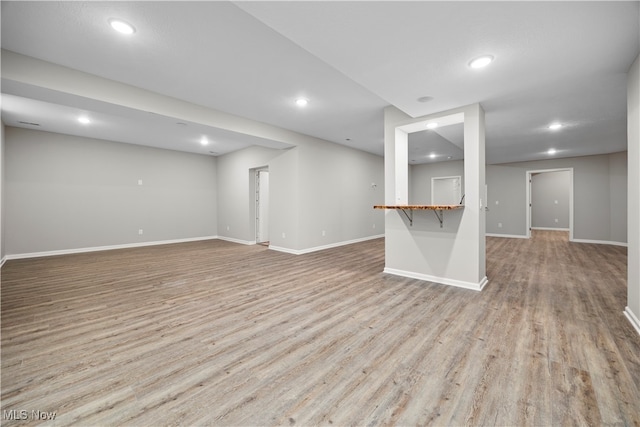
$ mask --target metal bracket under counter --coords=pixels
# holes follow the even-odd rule
[[[444,211],[451,210],[455,210],[459,209],[464,208],[464,205],[375,205],[373,209],[393,209],[402,211],[409,221],[410,226],[414,225],[413,224],[413,212],[416,210],[429,210],[433,211],[439,221],[441,229],[443,227]]]

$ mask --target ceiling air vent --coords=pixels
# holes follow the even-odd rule
[[[18,123],[26,125],[35,126],[40,126],[40,124],[31,122],[22,121],[18,121]]]

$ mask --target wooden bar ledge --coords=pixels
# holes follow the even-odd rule
[[[412,226],[413,220],[413,211],[418,210],[432,210],[438,219],[440,223],[441,229],[443,226],[444,210],[455,210],[459,209],[464,208],[464,205],[374,205],[374,209],[392,209],[401,210],[405,215],[409,221],[411,227]]]

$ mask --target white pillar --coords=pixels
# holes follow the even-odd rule
[[[625,309],[625,313],[640,335],[640,264],[637,260],[640,260],[640,55],[630,68],[628,75],[627,96],[628,118],[627,122],[628,130],[628,239],[628,282],[627,305]]]
[[[442,226],[432,211],[414,211],[412,221],[408,221],[402,211],[387,210],[385,217],[385,272],[402,276],[477,290],[481,290],[486,283],[485,224],[485,150],[484,111],[478,103],[470,106],[418,118],[412,118],[392,106],[385,109],[385,204],[390,205],[412,204],[408,197],[408,134],[425,129],[425,122],[435,120],[439,122],[464,123],[464,135],[465,205],[464,209],[444,212],[444,221]]]

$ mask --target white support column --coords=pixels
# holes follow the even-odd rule
[[[408,161],[408,134],[424,130],[426,122],[436,120],[440,123],[452,124],[464,122],[465,154],[465,209],[444,212],[446,218],[443,225],[429,211],[414,211],[412,221],[407,220],[399,210],[386,211],[385,220],[385,272],[398,275],[477,290],[481,290],[487,282],[485,259],[485,159],[484,112],[479,104],[418,118],[411,118],[394,107],[388,107],[385,111],[385,203],[389,205],[412,204],[408,197],[409,170]]]
[[[408,158],[408,133],[405,132],[399,129],[395,129],[395,145],[394,143],[395,157],[394,161],[395,167],[395,191],[394,204],[399,205],[404,205],[408,204],[408,181],[409,177]]]
[[[625,314],[640,335],[640,265],[638,261],[640,257],[640,136],[640,55],[630,69],[628,75],[627,96],[628,118],[627,122],[628,130],[628,241],[628,282],[627,303]]]
[[[485,163],[485,140],[484,111],[478,103],[465,109],[464,126],[464,135],[465,207],[465,217],[469,230],[466,230],[468,235],[474,237],[475,250],[479,256],[470,258],[478,263],[476,267],[478,274],[477,278],[478,282],[486,278],[486,241],[485,237],[486,221],[486,210],[487,202],[486,198]]]

